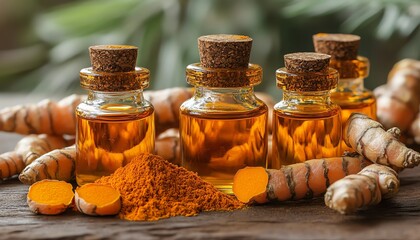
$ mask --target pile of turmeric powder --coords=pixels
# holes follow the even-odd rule
[[[176,216],[192,216],[204,211],[228,211],[242,208],[244,205],[233,197],[219,191],[210,184],[204,181],[194,173],[170,163],[158,155],[144,154],[137,157],[124,167],[118,169],[110,176],[100,178],[96,182],[112,186],[120,192],[122,200],[122,206],[119,217],[128,220],[156,220]]]

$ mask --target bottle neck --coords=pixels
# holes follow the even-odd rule
[[[278,103],[274,106],[274,110],[282,113],[282,114],[298,116],[307,118],[311,118],[330,117],[334,115],[339,114],[340,108],[330,100],[330,90],[320,91],[303,92],[289,91],[283,91],[283,100]]]
[[[209,100],[216,102],[234,102],[238,101],[242,102],[248,100],[255,97],[253,87],[230,88],[222,88],[206,87],[200,86],[195,88],[195,96],[201,98],[206,98]]]
[[[283,93],[283,100],[284,102],[288,102],[289,105],[327,105],[331,104],[330,95],[330,90],[322,91],[303,92],[289,91],[285,90]]]
[[[266,112],[266,107],[265,103],[258,99],[255,95],[253,88],[249,86],[237,88],[220,88],[197,86],[195,90],[194,96],[190,99],[186,101],[181,105],[180,110],[183,113],[191,115],[205,115],[208,117],[211,115],[219,117],[226,117],[231,116],[236,118],[241,117],[249,117],[250,115],[258,113],[262,111]]]
[[[88,101],[93,102],[97,104],[110,103],[114,104],[131,105],[135,104],[140,105],[143,103],[144,99],[143,94],[143,90],[139,89],[141,90],[126,91],[116,92],[107,92],[90,90],[88,94],[87,102]]]
[[[338,92],[351,92],[356,93],[363,92],[364,90],[364,78],[342,78],[344,79],[339,79],[337,88],[333,91]]]

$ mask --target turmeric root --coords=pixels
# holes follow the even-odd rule
[[[145,91],[144,94],[145,99],[149,101],[154,106],[155,112],[155,121],[156,135],[158,135],[167,129],[179,127],[179,108],[183,102],[192,97],[193,93],[192,89],[184,88],[170,88],[166,89],[153,91]]]
[[[395,169],[411,168],[420,164],[420,153],[408,148],[398,140],[400,132],[398,128],[392,128],[387,131],[386,132],[381,124],[360,113],[352,113],[344,129],[344,139],[347,145],[351,146],[354,150],[369,160],[373,162],[391,167]]]
[[[78,104],[87,97],[84,95],[71,95],[57,102],[46,99],[36,104],[30,105],[21,105],[5,108],[0,111],[0,131],[15,132],[22,134],[29,134],[34,133],[39,134],[44,133],[52,135],[75,135],[75,127],[76,123],[75,114],[75,109]],[[144,98],[153,104],[155,111],[155,123],[157,135],[170,128],[179,128],[179,107],[183,102],[192,97],[193,93],[192,89],[186,88],[169,88],[164,90],[148,91],[144,91]],[[268,94],[258,93],[256,94],[270,106],[274,105],[272,98]]]
[[[400,184],[397,172],[394,170],[386,166],[377,164],[372,164],[362,169],[358,174],[360,174],[368,176],[375,178],[378,183],[382,197],[387,199],[392,197],[395,196],[398,192]]]
[[[10,178],[18,174],[24,169],[25,165],[23,161],[22,155],[14,151],[10,152],[7,152],[0,155],[0,181],[3,180]]]
[[[15,148],[15,152],[19,153],[22,155],[25,166],[30,164],[36,159],[46,153],[51,151],[55,149],[63,148],[70,145],[74,143],[74,139],[68,140],[60,136],[55,136],[43,134],[38,135],[30,135],[26,136],[20,140],[17,144]]]
[[[46,99],[36,104],[26,105],[20,105],[2,109],[0,112],[0,131],[14,132],[22,134],[39,134],[43,133],[53,135],[62,135],[66,134],[71,135],[75,135],[75,108],[86,96],[71,95],[57,102]]]
[[[75,163],[76,150],[75,145],[61,149],[56,149],[43,155],[24,168],[19,177],[20,181],[25,184],[31,184],[44,179],[53,179],[66,181],[68,182],[74,179]],[[166,135],[168,136],[156,139],[156,153],[173,163],[180,163],[179,138],[174,136]]]
[[[413,122],[411,126],[410,132],[414,138],[414,141],[418,144],[420,144],[420,114],[418,114],[416,119]]]
[[[78,210],[82,213],[87,215],[96,216],[115,215],[119,213],[121,208],[121,197],[119,192],[115,189],[110,186],[96,183],[89,183],[79,187],[75,191],[75,204]]]
[[[419,111],[420,99],[420,61],[412,59],[405,59],[396,63],[388,75],[388,80],[386,85],[383,85],[375,89],[374,93],[377,98],[377,115],[379,122],[383,124],[386,129],[393,127],[398,127],[404,132],[409,129],[410,126]]]
[[[77,106],[87,96],[83,95],[71,95],[57,102],[46,99],[36,104],[30,105],[21,105],[5,108],[0,111],[0,131],[14,132],[22,134],[29,134],[34,133],[39,134],[44,133],[52,135],[75,135],[76,123],[75,110]],[[192,97],[192,90],[185,88],[168,88],[168,89],[153,91],[145,91],[144,94],[145,99],[151,102],[155,109],[155,122],[157,135],[166,129],[178,127],[179,123],[179,106],[186,100]]]
[[[260,167],[247,167],[240,170],[235,174],[233,184],[233,191],[238,200],[244,203],[263,203],[275,200],[282,201],[316,197],[324,194],[328,186],[338,180],[350,174],[354,174],[360,171],[368,162],[359,156],[345,156],[338,158],[317,159],[306,161],[307,162],[283,166],[279,169],[267,169]]]
[[[19,173],[24,169],[26,165],[30,164],[33,160],[50,151],[57,148],[62,148],[69,145],[73,140],[67,140],[61,137],[42,134],[40,135],[29,135],[22,138],[17,144],[14,151],[4,153],[0,155],[0,180],[8,179]]]
[[[397,193],[400,184],[397,173],[392,169],[386,166],[375,164],[371,164],[357,174],[353,174],[337,181],[328,188],[324,197],[325,203],[328,207],[337,211],[342,214],[347,214],[355,212],[358,209],[366,207],[380,203],[382,199],[391,197]]]
[[[24,168],[24,170],[20,173],[19,178],[20,181],[25,184],[32,184],[38,181],[45,179],[53,179],[60,180],[68,182],[74,178],[75,164],[75,160],[76,152],[75,145],[61,149],[56,149],[43,155]]]
[[[172,163],[179,166],[181,165],[180,147],[179,142],[179,137],[173,136],[168,136],[157,139],[155,143],[155,149],[156,155],[158,155],[162,157]]]
[[[30,186],[27,196],[27,203],[31,211],[38,214],[53,215],[59,214],[65,211],[72,202],[74,195],[72,188],[72,185],[63,181],[51,180],[44,180],[34,184]]]
[[[210,169],[221,169],[225,168],[230,169],[237,169],[242,168],[246,166],[260,166],[261,164],[260,159],[266,157],[268,148],[263,146],[267,143],[267,139],[263,137],[264,135],[260,124],[254,124],[249,131],[251,136],[259,136],[257,137],[249,137],[243,140],[240,140],[241,144],[234,146],[227,150],[223,156],[219,157],[211,157],[207,167]]]

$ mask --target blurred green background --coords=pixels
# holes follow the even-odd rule
[[[257,89],[279,97],[281,93],[275,86],[275,70],[283,65],[283,54],[300,51],[313,51],[312,35],[319,32],[336,33],[352,33],[362,36],[360,54],[369,58],[371,62],[371,72],[366,82],[366,87],[372,89],[386,81],[386,75],[394,63],[403,58],[411,58],[420,59],[420,0],[248,0],[213,0],[89,0],[85,1],[53,0],[0,0],[0,92],[40,92],[53,95],[65,95],[73,92],[80,93],[85,92],[79,86],[78,72],[82,68],[90,66],[88,51],[89,45],[106,44],[127,44],[139,46],[138,65],[149,68],[152,73],[150,90],[176,86],[187,86],[184,75],[186,65],[199,61],[196,38],[202,35],[220,33],[232,33],[249,35],[254,39],[251,62],[261,64],[264,70],[264,81]]]

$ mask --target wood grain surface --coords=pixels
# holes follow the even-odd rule
[[[36,215],[30,212],[26,204],[26,196],[28,187],[15,180],[0,182],[0,239],[420,239],[420,168],[404,170],[401,174],[402,185],[399,193],[395,198],[383,201],[380,205],[361,211],[353,215],[343,216],[325,207],[322,198],[295,202],[278,203],[251,207],[241,210],[230,212],[206,212],[194,217],[175,217],[152,222],[136,222],[124,221],[114,217],[91,217],[79,214],[70,210],[59,216],[48,216]],[[5,152],[13,149],[20,136],[15,134],[0,133],[0,152]]]

